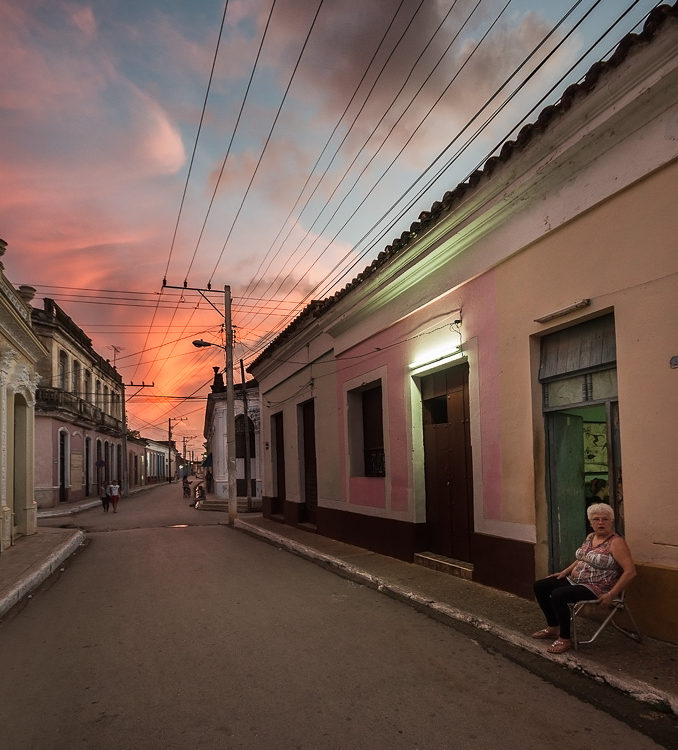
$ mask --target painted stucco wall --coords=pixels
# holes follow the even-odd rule
[[[500,266],[496,272],[498,318],[502,329],[499,339],[499,360],[512,364],[502,369],[502,430],[511,430],[511,439],[502,440],[503,493],[505,509],[523,507],[526,514],[533,513],[532,503],[527,503],[525,489],[516,482],[514,468],[530,464],[532,437],[537,477],[544,477],[543,422],[540,410],[530,410],[530,402],[541,402],[536,359],[529,354],[530,339],[610,310],[615,314],[621,438],[627,537],[637,559],[678,566],[678,518],[672,498],[675,486],[675,446],[678,442],[678,370],[669,368],[670,357],[676,354],[676,321],[678,317],[678,275],[675,239],[678,234],[678,222],[672,194],[678,179],[678,162],[674,162],[641,183],[594,208]],[[583,311],[541,326],[533,319],[586,298],[590,298],[592,304]],[[535,483],[536,504],[545,503],[545,490],[541,481]],[[547,532],[542,525],[539,538],[544,539]]]
[[[475,531],[495,540],[512,540],[530,556],[534,543],[537,574],[548,572],[548,542],[545,476],[546,454],[541,384],[538,379],[540,343],[542,336],[605,314],[614,313],[617,350],[618,391],[626,534],[644,582],[635,596],[645,596],[661,580],[678,581],[678,515],[675,511],[675,446],[678,442],[678,369],[669,364],[678,354],[675,331],[678,318],[678,213],[675,209],[675,186],[678,182],[678,27],[674,23],[653,43],[636,47],[625,63],[607,70],[603,80],[575,97],[562,112],[530,131],[506,162],[501,157],[457,198],[449,212],[430,211],[438,220],[423,220],[367,270],[310,325],[294,329],[275,352],[277,372],[269,362],[259,365],[268,372],[267,392],[285,414],[286,461],[298,461],[294,412],[290,405],[309,378],[293,362],[322,335],[329,335],[338,362],[335,392],[337,438],[328,425],[326,447],[340,470],[326,485],[334,503],[352,512],[420,523],[425,520],[421,397],[408,365],[458,344],[451,322],[459,317],[463,353],[468,363]],[[377,483],[350,476],[349,393],[376,378],[382,381],[387,477]],[[658,623],[673,600],[665,586],[662,595],[649,596],[647,609]],[[538,319],[584,300],[589,305],[540,323]],[[303,397],[318,396],[316,415],[328,406],[326,397],[312,391]],[[299,490],[290,478],[288,496]],[[264,416],[274,412],[264,401]]]

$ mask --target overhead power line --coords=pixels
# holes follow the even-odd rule
[[[623,12],[599,39],[598,39],[583,53],[582,53],[577,61],[540,100],[527,116],[523,116],[522,121],[524,121],[542,105],[558,86],[562,84],[581,61],[585,59],[598,44],[602,38],[604,38],[639,1],[637,0]],[[326,276],[323,282],[318,284],[313,290],[306,295],[305,300],[324,295],[343,278],[348,271],[354,268],[357,263],[363,258],[367,251],[374,249],[377,239],[374,244],[351,263],[350,267],[340,274],[337,271],[338,265]],[[403,200],[411,190],[415,187],[440,159],[449,148],[456,138],[455,138],[421,174],[419,178],[411,185],[381,218],[371,228],[354,247],[358,247],[383,219],[387,217],[389,212]],[[256,356],[257,353],[263,350],[277,333],[286,324],[283,320],[280,326],[274,330],[267,336],[263,338],[257,347],[248,352],[248,357]],[[415,202],[414,199],[408,203],[405,209],[399,211],[397,215],[392,220],[387,228],[380,235],[379,239],[383,239],[386,232],[391,230],[397,222],[401,220],[407,210],[411,209]],[[439,179],[446,170],[454,163],[454,159],[447,162],[445,166],[436,173],[435,177],[430,180],[425,189],[419,191],[417,198],[424,194],[425,191],[431,187],[435,180]],[[488,159],[490,155],[510,137],[510,133],[515,131],[518,126],[514,125],[508,135],[479,162],[479,167]],[[478,117],[478,112],[465,127],[461,129],[460,134],[467,130],[471,122]],[[317,295],[322,283],[326,284],[325,288],[321,295]],[[575,6],[569,10],[567,16],[579,3],[575,3]],[[347,253],[343,260],[345,260],[353,253]],[[480,130],[475,133],[474,139],[478,137]],[[465,144],[465,148],[469,147],[471,140]],[[493,97],[481,108],[481,112]],[[455,159],[459,157],[460,153],[456,152]],[[508,80],[516,75],[514,71]],[[336,273],[331,282],[328,280]],[[550,53],[549,57],[553,55],[554,51]],[[300,304],[298,309],[302,309]],[[530,56],[535,52],[533,51]],[[516,94],[514,93],[511,98]]]
[[[323,4],[325,0],[320,0],[313,19],[306,36],[288,83],[279,106],[255,168],[227,235],[227,236],[209,279],[207,283],[211,283],[227,246],[233,230],[248,196],[263,159],[265,153],[271,140],[273,133],[291,86],[294,79]]]

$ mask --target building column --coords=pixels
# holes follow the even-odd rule
[[[8,394],[9,378],[17,359],[16,352],[10,349],[6,349],[0,353],[0,552],[11,546],[13,534],[13,490],[10,494],[11,483],[9,473],[9,461],[12,455],[9,444],[10,436],[13,440],[13,427],[10,431],[11,418]]]

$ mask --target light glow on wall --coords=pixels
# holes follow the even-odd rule
[[[460,346],[451,351],[442,351],[437,354],[431,353],[415,362],[409,365],[412,376],[418,375],[437,368],[444,365],[463,358],[464,354]]]

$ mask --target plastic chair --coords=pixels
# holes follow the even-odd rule
[[[575,649],[580,645],[589,644],[595,641],[602,631],[606,628],[608,624],[612,624],[617,630],[638,643],[642,642],[642,637],[634,618],[628,606],[625,601],[625,592],[622,592],[618,597],[613,600],[609,611],[604,620],[602,621],[592,637],[587,640],[580,640],[578,636],[577,627],[577,617],[583,609],[589,606],[594,606],[600,608],[600,606],[596,600],[586,600],[577,602],[570,605],[571,615],[572,638]],[[625,613],[631,623],[633,630],[624,627],[617,622],[616,617],[621,613]]]

